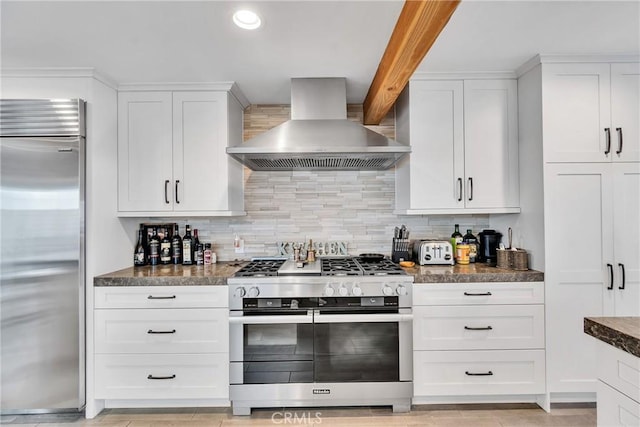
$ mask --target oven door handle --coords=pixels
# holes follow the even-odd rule
[[[314,323],[344,323],[355,322],[360,323],[383,322],[409,322],[413,320],[413,315],[411,314],[396,313],[386,314],[382,313],[368,314],[321,314],[317,310],[314,313]]]
[[[306,315],[264,315],[242,316],[229,316],[229,323],[236,324],[297,324],[304,323],[309,324],[313,323],[313,314],[311,311]]]

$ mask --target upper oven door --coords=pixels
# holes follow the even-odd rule
[[[283,314],[273,313],[245,315],[241,312],[231,312],[229,320],[230,324],[230,355],[231,367],[230,376],[231,384],[255,384],[298,383],[313,382],[313,310],[300,310],[298,314]]]
[[[334,314],[323,314],[322,310],[314,311],[314,362],[314,377],[316,382],[385,382],[412,381],[412,318],[411,309],[401,309],[394,313]]]

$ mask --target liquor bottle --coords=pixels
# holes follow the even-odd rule
[[[171,260],[171,241],[168,236],[168,229],[164,229],[163,236],[160,242],[160,264],[170,264]]]
[[[192,235],[191,234],[191,230],[189,225],[186,225],[186,229],[185,234],[182,241],[182,254],[183,260],[182,265],[191,265],[194,263],[194,259],[193,259],[195,247]]]
[[[451,242],[454,258],[455,260],[456,256],[456,249],[458,244],[462,243],[463,237],[459,230],[459,224],[455,224],[455,228],[454,233],[452,233],[450,241]]]
[[[143,266],[147,264],[146,260],[147,256],[145,248],[143,242],[143,234],[144,230],[142,225],[138,231],[138,240],[136,246],[134,250],[134,266]]]
[[[160,251],[160,240],[157,233],[157,231],[154,227],[153,233],[149,241],[149,265],[158,265],[159,261]]]
[[[182,240],[179,234],[179,227],[176,223],[171,243],[171,260],[173,264],[182,264]]]
[[[463,243],[470,245],[469,261],[472,263],[476,262],[477,255],[479,248],[479,244],[477,239],[472,233],[472,229],[466,229],[466,233],[463,237]]]
[[[198,246],[196,245],[200,244],[198,233],[198,229],[194,229],[193,232],[193,236],[194,240],[193,242],[194,246]]]

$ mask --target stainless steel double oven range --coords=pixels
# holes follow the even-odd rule
[[[375,260],[359,257],[322,258],[299,269],[292,260],[256,260],[241,269],[229,280],[230,334],[230,394],[234,415],[249,415],[253,407],[294,407],[381,405],[391,405],[394,412],[409,412],[413,392],[412,375],[412,276],[387,259]]]

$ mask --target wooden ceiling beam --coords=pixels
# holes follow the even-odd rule
[[[364,123],[369,125],[378,124],[393,106],[397,98],[449,20],[461,0],[406,0],[388,44],[365,99],[363,107],[364,113]]]

